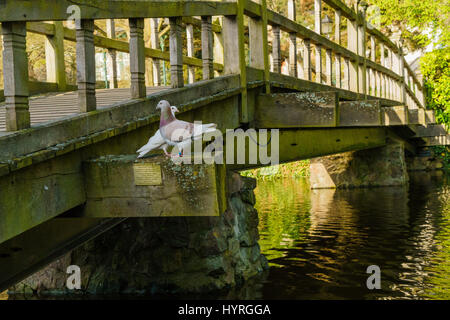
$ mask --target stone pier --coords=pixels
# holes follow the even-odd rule
[[[81,270],[81,292],[89,294],[118,294],[189,293],[208,292],[232,287],[240,284],[261,272],[268,267],[266,258],[260,253],[258,228],[258,213],[254,207],[255,201],[253,190],[257,185],[254,179],[242,177],[238,174],[229,172],[227,180],[227,210],[218,217],[194,217],[129,218],[124,222],[102,235],[86,243],[10,289],[9,293],[35,293],[66,294],[74,291],[66,289],[67,269],[68,265],[78,265]]]
[[[408,181],[407,167],[405,159],[405,154],[404,145],[399,142],[390,141],[386,146],[372,149],[348,152],[317,158],[311,160],[310,167],[310,180],[311,188],[315,189],[326,188],[347,188],[370,187],[392,186],[405,185]]]

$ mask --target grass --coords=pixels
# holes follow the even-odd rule
[[[272,180],[289,177],[290,178],[309,177],[309,160],[300,160],[302,161],[297,161],[283,164],[260,168],[243,171],[240,174],[247,177],[251,177],[260,180]]]

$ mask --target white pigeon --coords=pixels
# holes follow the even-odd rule
[[[189,147],[192,141],[200,139],[204,133],[212,132],[216,131],[216,124],[212,123],[206,124],[196,124],[176,119],[174,115],[171,111],[169,102],[165,100],[161,100],[155,108],[161,110],[160,124],[160,128],[159,130],[162,137],[167,144],[178,148],[179,154],[181,156],[186,148]]]
[[[151,136],[147,143],[138,150],[137,149],[137,153],[139,153],[138,158],[143,158],[146,154],[152,150],[157,149],[162,149],[167,156],[169,156],[169,153],[167,151],[168,145],[161,135],[159,128],[152,137]],[[175,117],[175,113],[179,111],[177,107],[175,106],[171,106],[170,109],[173,116]]]

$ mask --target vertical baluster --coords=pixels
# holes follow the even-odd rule
[[[298,73],[297,72],[297,36],[295,32],[289,34],[289,72],[290,76],[297,77]],[[295,1],[293,0],[288,0],[288,18],[294,21],[296,21],[296,12]]]
[[[332,51],[331,49],[327,49],[326,52],[326,84],[331,86],[333,84],[332,81],[332,64],[333,66],[332,59]]]
[[[249,26],[249,48],[250,54],[249,65],[254,68],[259,69],[264,69],[264,57],[262,45],[263,43],[263,34],[262,30],[263,28],[262,19],[258,17],[259,18],[249,18],[248,24]]]
[[[158,18],[154,18],[150,19],[150,27],[151,31],[150,36],[150,44],[151,48],[156,49],[160,48],[159,47],[159,43],[158,22]],[[161,84],[160,60],[158,59],[153,58],[152,60],[153,66],[153,85],[156,86],[160,86]]]
[[[52,82],[57,83],[59,91],[66,91],[66,77],[64,55],[64,29],[63,25],[61,21],[53,22],[55,32],[54,35],[45,37],[45,46],[46,68],[46,77],[48,82]]]
[[[344,89],[351,90],[350,73],[350,60],[347,58],[345,58],[344,61],[344,72],[343,79],[344,77],[343,86],[342,86]]]
[[[303,42],[304,47],[303,64],[304,70],[303,72],[305,80],[312,81],[312,76],[311,57],[311,41],[308,39],[304,39]]]
[[[108,81],[109,85],[109,88],[118,88],[117,67],[117,55],[116,50],[110,49],[108,49],[107,52],[108,59],[107,60],[107,68],[110,80]],[[115,39],[115,23],[114,19],[108,19],[106,22],[106,29],[107,37],[113,39]]]
[[[144,23],[144,18],[129,18],[130,38],[130,46],[129,44],[130,52],[130,62],[131,84],[131,98],[142,98],[146,96],[145,77],[145,46],[143,37]]]
[[[182,50],[182,21],[181,17],[170,17],[169,20],[170,30],[169,34],[170,54],[171,79],[171,83],[173,88],[179,88],[184,86],[183,73]]]
[[[30,127],[30,117],[28,99],[29,94],[28,83],[28,62],[26,50],[26,22],[2,22],[3,48],[3,64],[4,92],[6,108],[6,131],[14,131]]]
[[[273,25],[272,28],[273,39],[272,46],[273,67],[273,72],[276,73],[281,73],[281,46],[280,31],[280,27],[277,25]]]
[[[315,44],[315,68],[316,76],[315,81],[318,83],[322,83],[322,54],[321,56],[322,49],[321,45],[317,44]]]
[[[203,16],[202,19],[201,32],[202,30],[202,50],[203,72],[203,79],[212,79],[214,76],[213,53],[213,46],[212,21],[212,16]]]
[[[341,88],[342,88],[341,71],[341,55],[337,53],[335,53],[335,66],[336,72],[335,70],[336,76],[335,74],[336,82],[336,87]],[[340,30],[341,26],[341,11],[336,9],[335,14],[335,40],[338,45],[341,45],[341,34]]]
[[[94,20],[85,19],[76,22],[76,52],[78,96],[78,103],[80,112],[88,112],[96,109],[96,104],[95,87],[96,83],[95,64],[95,49],[93,40]]]
[[[194,57],[194,29],[192,24],[187,24],[186,27],[187,50],[187,56],[190,57]],[[195,80],[195,67],[191,66],[188,66],[188,83],[193,83]]]

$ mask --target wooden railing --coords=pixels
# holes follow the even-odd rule
[[[106,48],[114,61],[116,51],[130,53],[131,97],[136,98],[145,98],[145,58],[153,58],[153,85],[160,85],[160,61],[170,61],[171,87],[180,87],[184,86],[183,65],[188,65],[188,82],[195,81],[195,68],[202,68],[203,79],[211,79],[216,74],[239,74],[241,83],[241,122],[248,122],[247,106],[246,41],[249,53],[248,66],[263,71],[266,92],[270,92],[270,71],[280,73],[283,59],[281,47],[281,31],[289,34],[289,51],[287,55],[290,76],[358,93],[361,99],[383,98],[396,101],[411,108],[424,108],[423,87],[404,59],[402,49],[365,21],[365,7],[350,8],[338,0],[315,0],[315,18],[314,31],[296,22],[295,0],[288,0],[288,17],[267,9],[266,0],[204,1],[119,1],[81,0],[77,2],[80,8],[80,19],[75,30],[64,27],[62,22],[68,18],[67,9],[74,2],[67,0],[35,0],[31,3],[25,0],[5,1],[0,14],[4,47],[3,54],[7,131],[29,128],[30,124],[28,106],[29,86],[25,38],[26,31],[46,35],[47,81],[56,84],[60,91],[67,89],[64,61],[64,40],[76,41],[77,79],[80,112],[96,110],[95,87],[95,47]],[[334,10],[334,42],[322,33],[322,2]],[[158,49],[157,18],[167,19],[169,36],[170,50],[166,52]],[[130,34],[128,42],[115,39],[114,19],[129,19]],[[194,26],[201,27],[202,59],[193,58]],[[108,19],[106,37],[94,35],[94,19]],[[143,36],[145,18],[150,18],[151,46],[145,48]],[[343,47],[341,41],[342,19],[347,19],[348,48]],[[109,72],[112,76],[111,87],[117,87],[115,64],[113,63]],[[186,29],[187,55],[183,56],[182,34]],[[221,26],[212,23],[212,16],[220,18]],[[366,57],[366,48],[370,48],[370,55]],[[248,26],[244,22],[248,16]],[[248,39],[245,34],[248,27]]]

